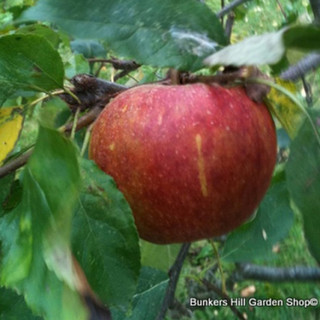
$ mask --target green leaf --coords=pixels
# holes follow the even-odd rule
[[[23,294],[27,303],[36,314],[43,315],[46,319],[59,320],[87,319],[87,313],[76,290],[79,281],[74,274],[70,247],[71,219],[80,188],[80,176],[75,148],[72,143],[55,130],[40,127],[38,139],[33,154],[23,172],[22,178],[23,186],[22,201],[15,209],[0,219],[0,236],[2,252],[2,258],[0,268],[0,283],[6,287],[15,288],[19,293]]]
[[[236,66],[251,65],[255,65],[272,64],[276,63],[281,59],[285,52],[285,47],[283,43],[283,34],[285,30],[279,30],[281,31],[268,33],[261,35],[257,35],[247,38],[240,42],[226,47],[218,52],[211,55],[204,60],[204,63],[209,66],[224,65],[232,65]]]
[[[158,245],[145,241],[141,239],[140,241],[141,247],[141,262],[143,266],[153,267],[154,268],[167,272],[174,262],[176,257],[179,252],[181,246],[180,244],[164,245]]]
[[[112,309],[112,315],[114,320],[154,320],[160,310],[162,303],[168,284],[168,279],[167,274],[161,271],[147,267],[143,267],[140,274],[139,281],[136,293],[133,300],[132,307],[132,311],[127,313],[127,315],[117,310]]]
[[[320,146],[315,136],[315,132],[307,119],[302,126],[297,136],[291,144],[290,155],[286,168],[287,182],[288,189],[293,200],[303,216],[305,236],[308,242],[310,250],[314,257],[320,262],[320,232],[319,234],[320,218],[319,212],[320,204]],[[319,134],[320,134],[320,111],[310,112],[311,114]]]
[[[9,194],[10,189],[14,179],[14,174],[10,174],[0,179],[0,217],[4,214],[5,202]]]
[[[19,319],[28,320],[40,320],[43,318],[33,315],[32,312],[28,308],[22,296],[17,295],[14,291],[1,287],[0,288],[0,320],[15,320]]]
[[[255,218],[251,221],[237,229],[229,235],[226,242],[221,256],[225,261],[240,262],[245,262],[252,261],[259,258],[267,258],[271,256],[272,252],[272,246],[286,236],[293,222],[293,213],[290,207],[290,201],[287,189],[284,172],[282,171],[274,177],[273,182],[259,208]]]
[[[53,49],[50,43],[41,36],[26,34],[16,34],[0,37],[0,105],[13,94],[20,90],[31,91],[39,91],[44,92],[63,87],[64,70],[61,59],[57,51]]]
[[[41,36],[44,38],[56,49],[58,48],[60,42],[60,38],[58,33],[52,29],[47,26],[39,24],[31,24],[33,25],[28,25],[24,27],[22,27],[17,30],[16,34],[29,34]]]
[[[70,108],[68,106],[64,101],[57,97],[54,97],[54,98],[47,101],[43,103],[43,107],[41,109],[39,113],[39,119],[42,124],[45,124],[46,127],[55,128],[57,128],[65,124],[71,114]]]
[[[39,0],[36,5],[25,12],[19,20],[23,21],[38,20],[47,21],[55,23],[77,38],[90,39],[101,39],[107,42],[108,46],[119,55],[134,59],[139,63],[162,67],[172,67],[185,70],[195,70],[201,68],[203,58],[219,49],[220,45],[226,44],[224,33],[219,20],[207,6],[195,0],[162,0],[160,6],[158,0],[98,0],[93,3],[89,0],[72,0],[68,1],[60,0]]]
[[[22,194],[22,188],[21,184],[19,180],[14,180],[10,187],[11,188],[6,189],[7,196],[6,197],[2,203],[2,208],[0,208],[0,212],[0,216],[9,212],[15,208],[16,208],[19,203],[21,202]],[[14,173],[12,175],[14,178]],[[5,180],[8,176],[4,178]],[[3,211],[2,213],[1,211],[2,209]]]
[[[100,170],[92,161],[86,160],[82,160],[81,164],[83,183],[79,204],[73,222],[72,236],[73,250],[79,262],[86,274],[90,285],[100,298],[104,302],[109,306],[114,305],[119,307],[124,306],[126,308],[135,291],[140,269],[140,261],[139,240],[131,211],[124,197],[117,188],[112,178]]]
[[[320,28],[313,25],[308,25],[304,26],[295,26],[287,29],[284,34],[283,37],[284,44],[287,49],[291,48],[292,49],[304,50],[311,51],[320,49]]]
[[[221,65],[232,65],[236,66],[249,65],[275,64],[282,59],[287,49],[298,49],[307,51],[320,50],[320,29],[310,25],[286,28],[276,32],[266,33],[261,35],[249,37],[240,42],[228,46],[216,53],[214,53],[205,59],[204,63],[210,66]]]

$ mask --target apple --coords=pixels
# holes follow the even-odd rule
[[[145,240],[160,244],[186,242],[222,235],[244,223],[253,213],[262,199],[269,185],[276,161],[277,144],[274,122],[265,104],[257,104],[248,98],[243,88],[239,87],[228,88],[198,83],[189,85],[172,85],[168,86],[151,84],[132,88],[122,93],[110,102],[97,119],[93,127],[89,151],[89,155],[101,169],[113,177],[131,207],[139,234]]]

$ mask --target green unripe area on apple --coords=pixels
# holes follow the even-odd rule
[[[190,85],[144,85],[129,89],[112,100],[103,111],[94,125],[91,138],[89,154],[102,170],[111,175],[131,206],[139,234],[143,239],[156,243],[167,243],[188,242],[221,235],[227,233],[240,225],[250,217],[261,201],[269,185],[276,161],[277,148],[275,127],[271,116],[265,104],[258,104],[249,99],[242,87],[226,88],[198,83]]]

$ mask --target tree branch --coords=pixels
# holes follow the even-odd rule
[[[59,96],[68,103],[71,109],[75,109],[80,108],[80,110],[85,110],[88,106],[92,109],[78,119],[76,129],[77,131],[91,124],[98,116],[104,107],[114,95],[127,89],[127,87],[114,83],[93,77],[89,75],[82,74],[75,76],[72,80],[74,87],[73,92],[78,96],[84,105],[79,106],[78,101],[66,93]],[[31,155],[33,150],[30,150],[1,167],[0,168],[0,178],[5,176],[25,165]],[[60,131],[67,133],[71,131],[73,123],[69,123],[62,127]]]
[[[89,125],[94,122],[103,109],[101,106],[95,106],[95,107],[78,119],[76,127],[75,131],[76,130],[77,131]],[[71,132],[73,124],[74,123],[67,123],[63,128],[62,126],[61,131],[68,133]]]
[[[108,63],[112,64],[113,68],[117,69],[118,70],[132,71],[135,70],[141,66],[141,65],[132,60],[122,60],[112,57],[114,58],[108,59],[100,59],[96,58],[88,59],[89,62],[97,62]]]
[[[220,10],[216,15],[218,18],[222,18],[223,16],[227,14],[235,8],[240,5],[251,0],[235,0]]]
[[[177,257],[173,265],[170,269],[169,272],[169,276],[170,278],[168,287],[162,305],[161,309],[156,319],[157,320],[163,320],[167,311],[168,308],[172,306],[174,300],[174,296],[177,284],[179,277],[183,264],[184,261],[186,257],[191,244],[192,243],[184,243],[181,247],[181,248]]]
[[[29,150],[20,156],[4,165],[5,166],[0,167],[0,178],[1,178],[7,175],[21,167],[26,164],[33,151],[33,149],[31,149]]]
[[[231,13],[229,13],[226,21],[225,28],[225,33],[226,37],[230,42],[232,31],[233,25],[234,23],[235,15],[232,11]]]
[[[302,59],[296,64],[290,67],[286,70],[280,74],[280,77],[285,80],[288,80],[295,81],[299,79],[307,73],[312,70],[317,68],[320,64],[320,53],[311,53]]]
[[[71,79],[71,83],[75,86],[71,91],[80,99],[81,105],[78,104],[80,103],[67,93],[61,94],[60,97],[67,103],[68,103],[72,111],[76,111],[79,107],[82,111],[100,103],[105,104],[105,100],[118,93],[127,89],[125,86],[112,82],[102,79],[97,78],[87,74],[79,74]]]
[[[254,265],[249,263],[240,263],[238,267],[233,276],[234,281],[240,281],[249,279],[254,280],[273,282],[282,282],[305,281],[320,281],[320,268],[315,267],[299,266],[288,267],[284,268],[276,267],[271,267]]]

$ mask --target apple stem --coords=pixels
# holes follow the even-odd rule
[[[70,136],[71,140],[74,140],[77,124],[79,116],[80,110],[80,108],[78,107],[75,114],[73,122]]]
[[[93,126],[93,122],[86,130],[86,134],[85,135],[83,144],[81,149],[80,156],[83,157],[89,143],[89,138],[90,140],[91,131]]]
[[[291,101],[297,105],[299,109],[303,112],[313,129],[315,136],[320,147],[320,137],[316,127],[309,113],[306,109],[296,97],[295,95],[294,95],[289,91],[283,87],[269,80],[260,78],[247,78],[246,82],[263,84],[271,87],[279,91],[288,97]]]

